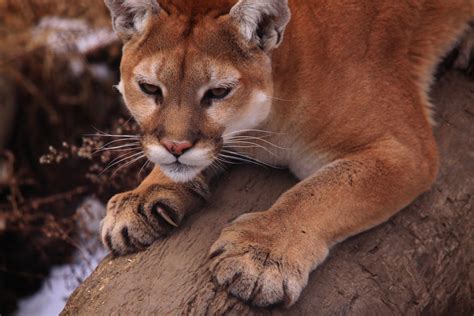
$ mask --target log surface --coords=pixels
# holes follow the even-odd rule
[[[106,258],[95,271],[71,296],[62,315],[101,315],[118,314],[131,315],[148,314],[171,315],[189,314],[198,315],[230,314],[355,315],[369,314],[387,315],[438,314],[469,315],[474,311],[471,290],[474,286],[472,261],[474,221],[473,217],[474,181],[474,82],[460,73],[452,72],[444,76],[433,89],[432,95],[438,124],[435,129],[443,164],[438,179],[431,191],[422,195],[408,207],[384,224],[350,239],[334,247],[329,257],[310,277],[309,283],[298,302],[289,310],[277,307],[270,309],[254,309],[230,296],[212,282],[207,266],[208,249],[226,223],[243,213],[267,209],[279,195],[297,182],[288,173],[249,167],[235,168],[224,177],[216,189],[213,200],[201,211],[188,218],[183,226],[166,239],[158,241],[149,249],[140,253],[116,259]]]

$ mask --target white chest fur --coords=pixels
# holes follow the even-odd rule
[[[297,145],[294,144],[291,146],[279,137],[266,137],[259,140],[251,138],[245,141],[254,143],[254,146],[247,143],[241,144],[232,149],[240,154],[253,159],[258,163],[273,166],[288,168],[298,179],[302,180],[310,176],[323,166],[330,162],[329,156],[319,152],[311,146]],[[257,137],[255,136],[245,136],[248,137]]]
[[[318,151],[310,152],[306,151],[304,153],[292,156],[289,162],[289,169],[298,179],[302,180],[314,174],[318,170],[328,163],[329,163],[329,159],[323,154],[316,152]]]

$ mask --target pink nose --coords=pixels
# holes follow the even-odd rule
[[[192,143],[188,141],[177,141],[166,139],[162,139],[160,142],[168,151],[174,155],[180,155],[184,153],[187,150],[192,147]]]

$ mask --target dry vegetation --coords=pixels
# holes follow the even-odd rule
[[[91,153],[111,139],[102,136],[83,137],[87,134],[96,133],[93,127],[115,133],[136,133],[136,128],[121,105],[117,92],[111,88],[118,80],[118,65],[120,57],[120,44],[113,36],[107,11],[102,1],[94,0],[64,1],[56,0],[0,0],[0,226],[0,314],[12,311],[18,298],[30,293],[38,287],[52,265],[67,261],[74,248],[74,237],[76,229],[75,212],[76,206],[84,196],[94,194],[105,199],[115,190],[132,186],[138,179],[137,174],[142,164],[113,173],[120,163],[101,174],[104,167],[120,154],[103,151],[92,157]],[[50,17],[73,18],[66,22]],[[62,30],[63,24],[72,25],[71,29]],[[88,38],[92,34],[96,34],[96,40]],[[79,37],[80,43],[75,42]]]

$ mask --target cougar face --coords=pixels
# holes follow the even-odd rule
[[[151,15],[145,21],[144,31],[125,44],[121,67],[121,82],[119,87],[129,110],[143,130],[142,144],[147,157],[161,168],[164,173],[173,180],[183,182],[191,180],[203,170],[214,162],[226,141],[226,137],[242,130],[254,128],[265,120],[271,111],[272,82],[270,57],[260,48],[245,40],[237,28],[226,15],[207,14],[189,17],[171,9],[161,11],[159,15]]]

